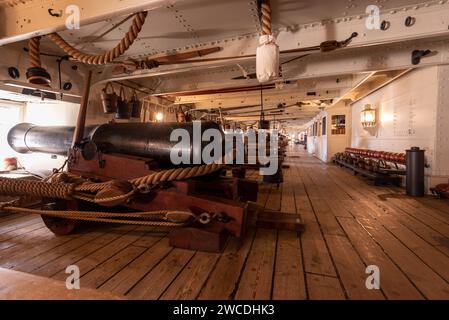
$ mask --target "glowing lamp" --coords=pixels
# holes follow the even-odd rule
[[[361,123],[364,128],[372,127],[376,126],[377,122],[376,115],[376,110],[372,108],[373,107],[369,104],[368,104],[364,106],[364,110],[361,113]]]
[[[156,119],[156,121],[161,122],[163,119],[163,114],[161,112],[157,112],[155,117]]]

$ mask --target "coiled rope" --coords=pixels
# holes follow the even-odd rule
[[[154,185],[165,182],[179,181],[210,174],[223,168],[224,164],[217,164],[216,163],[201,166],[164,170],[139,178],[128,180],[132,187],[130,191],[120,195],[107,197],[95,197],[99,192],[113,188],[116,181],[112,181],[97,183],[85,181],[77,177],[71,177],[63,173],[56,175],[47,182],[43,181],[35,181],[5,178],[0,178],[0,194],[12,196],[21,196],[28,195],[36,197],[53,198],[67,200],[77,199],[96,203],[102,205],[107,205],[112,202],[125,202],[139,191],[146,191],[151,190]]]
[[[48,183],[40,181],[35,181],[16,179],[4,178],[0,178],[0,194],[12,196],[22,196],[26,195],[35,196],[46,198],[55,198],[67,200],[73,199],[72,194],[73,196],[75,184],[53,183]]]
[[[47,37],[62,49],[66,53],[74,59],[87,64],[98,65],[103,65],[111,62],[125,53],[132,45],[138,36],[145,22],[148,12],[138,12],[134,17],[131,25],[128,31],[119,43],[111,50],[98,55],[93,55],[84,53],[75,48],[64,40],[59,34],[55,33],[47,35]],[[31,66],[35,67],[40,67],[40,50],[39,48],[40,38],[36,37],[29,40],[29,53]]]
[[[44,181],[35,181],[4,178],[0,178],[0,194],[12,196],[29,196],[56,199],[69,200],[77,199],[91,202],[101,205],[106,205],[125,203],[136,193],[140,191],[147,192],[159,183],[183,180],[210,174],[223,168],[224,164],[211,164],[194,167],[182,168],[165,170],[143,177],[127,181],[132,186],[131,191],[114,196],[102,197],[100,192],[109,190],[117,185],[117,181],[111,181],[100,183],[96,183],[85,181],[77,177],[70,176],[64,173],[57,173]],[[165,210],[148,212],[128,213],[119,213],[70,211],[37,210],[17,207],[17,201],[0,203],[0,211],[16,213],[29,213],[76,220],[153,226],[166,227],[183,227],[190,221],[175,221],[169,216],[186,216],[195,219],[199,218],[188,211]]]

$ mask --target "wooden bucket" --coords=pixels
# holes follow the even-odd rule
[[[126,99],[125,92],[123,87],[121,87],[117,103],[117,110],[115,116],[116,119],[130,119],[130,104]]]
[[[116,112],[117,110],[118,97],[113,88],[112,83],[108,82],[104,88],[102,89],[101,98],[104,113],[107,114],[111,114]],[[110,87],[112,91],[112,92],[108,93],[108,88]]]
[[[138,99],[136,92],[134,90],[133,95],[131,101],[128,103],[130,103],[131,111],[131,117],[134,118],[141,118],[142,104]]]

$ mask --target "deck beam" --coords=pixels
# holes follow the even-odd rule
[[[80,24],[81,26],[90,24],[113,18],[130,14],[144,10],[152,10],[167,4],[166,0],[111,0],[107,1],[107,5],[102,1],[80,0],[35,0],[22,3],[18,3],[12,6],[5,6],[0,12],[0,21],[4,22],[0,29],[0,45],[3,45],[59,31],[66,30],[66,21],[69,15],[65,10],[72,5],[77,5],[80,9]],[[57,14],[62,13],[59,17],[50,15],[49,10]]]

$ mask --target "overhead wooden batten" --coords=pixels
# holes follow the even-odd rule
[[[196,95],[206,95],[226,93],[233,93],[249,91],[255,91],[273,89],[276,87],[275,84],[266,84],[262,85],[244,86],[226,88],[205,90],[191,91],[175,92],[171,93],[155,94],[154,96],[174,97],[178,97]]]

